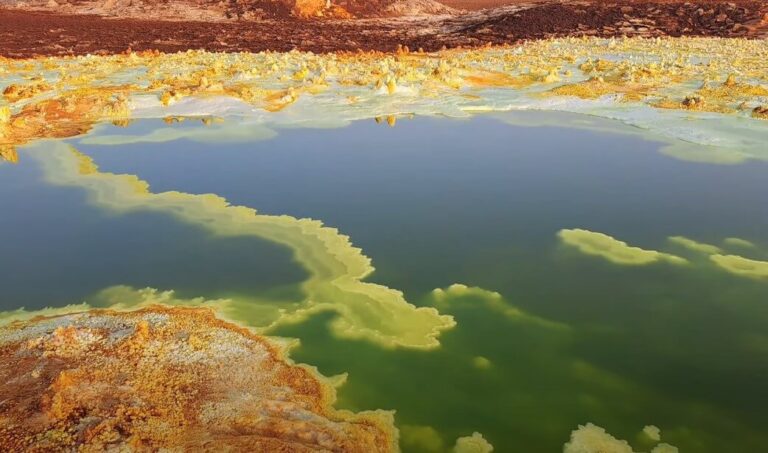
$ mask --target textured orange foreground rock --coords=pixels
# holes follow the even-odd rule
[[[16,322],[0,329],[0,451],[60,451],[64,450],[101,451],[107,448],[149,449],[170,448],[174,450],[303,452],[312,451],[380,452],[397,450],[397,436],[391,413],[379,411],[355,414],[331,408],[335,395],[332,384],[310,368],[292,364],[284,357],[284,347],[276,342],[215,318],[208,309],[153,307],[131,312],[101,310]]]

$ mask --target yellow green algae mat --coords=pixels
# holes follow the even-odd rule
[[[689,38],[662,40],[561,39],[510,47],[424,53],[315,55],[307,53],[216,54],[196,52],[1,61],[0,72],[0,231],[0,443],[4,450],[176,449],[265,451],[546,452],[693,452],[762,451],[768,443],[765,381],[768,371],[768,42]]]

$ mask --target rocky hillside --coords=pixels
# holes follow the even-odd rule
[[[23,0],[38,3],[17,8],[0,8],[0,55],[15,58],[39,55],[80,55],[90,53],[120,53],[128,49],[173,52],[195,49],[218,51],[289,51],[294,49],[317,52],[370,50],[395,51],[399,46],[430,51],[446,48],[512,44],[526,40],[569,36],[620,37],[708,36],[759,39],[768,38],[768,1],[749,0],[685,2],[681,0],[619,0],[608,2],[562,2],[524,3],[474,11],[458,11],[444,8],[430,0],[329,0],[260,0],[131,0]],[[404,15],[416,15],[406,20],[396,18]],[[365,19],[344,21],[345,16]]]
[[[39,11],[47,11],[62,14],[92,14],[111,17],[148,19],[220,21],[234,20],[295,19],[341,19],[422,15],[441,15],[454,13],[455,10],[435,0],[19,0],[15,2],[0,0],[12,8]]]

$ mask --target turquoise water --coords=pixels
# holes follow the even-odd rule
[[[339,391],[339,407],[354,409],[396,409],[404,451],[445,451],[460,437],[479,431],[500,451],[559,451],[576,425],[592,422],[643,450],[653,445],[637,433],[647,424],[661,427],[663,440],[689,452],[758,451],[768,443],[765,381],[768,373],[768,280],[725,271],[701,253],[669,240],[673,236],[683,236],[756,261],[768,261],[768,163],[753,161],[731,166],[683,161],[659,153],[661,146],[606,120],[591,129],[566,128],[560,114],[525,113],[540,126],[517,126],[489,117],[460,120],[421,117],[400,121],[394,129],[367,120],[336,129],[285,129],[266,140],[215,143],[181,139],[157,144],[140,140],[113,146],[68,141],[106,172],[136,175],[150,184],[152,192],[214,193],[265,214],[317,219],[349,236],[377,268],[367,280],[403,291],[409,302],[455,316],[457,326],[440,334],[437,349],[385,348],[369,340],[340,338],[327,327],[335,315],[327,312],[269,332],[302,340],[291,357],[318,367],[326,375],[349,373],[348,382]],[[82,188],[51,185],[40,168],[41,153],[33,160],[21,149],[19,165],[0,164],[0,297],[3,309],[54,307],[87,300],[101,289],[116,285],[172,289],[184,297],[245,295],[273,300],[299,301],[307,272],[286,247],[254,237],[221,237],[163,211],[116,213],[92,203]],[[641,265],[618,264],[600,255],[585,253],[557,237],[563,228],[600,232],[646,250],[657,250],[687,259],[685,266],[658,261]],[[138,121],[126,129],[109,126],[95,133],[142,136],[161,125],[153,121]],[[433,294],[456,283],[483,289]],[[192,131],[206,126],[188,122],[174,127]],[[748,246],[725,238],[748,240]]]

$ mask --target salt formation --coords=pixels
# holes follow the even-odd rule
[[[669,237],[670,242],[680,245],[690,250],[704,255],[708,257],[710,262],[714,264],[720,269],[735,275],[743,277],[759,279],[764,279],[768,278],[768,261],[756,260],[733,254],[727,255],[722,248],[717,246],[703,243],[681,236]],[[736,247],[740,249],[756,249],[756,245],[751,242],[740,238],[731,237],[723,240],[724,247]]]
[[[628,265],[644,265],[664,261],[674,264],[685,264],[690,262],[686,259],[675,255],[654,250],[647,250],[631,246],[624,242],[602,233],[579,229],[562,230],[557,234],[562,242],[577,249],[584,254],[599,256],[613,263]],[[673,236],[668,238],[670,242],[697,253],[703,254],[720,269],[738,276],[761,279],[768,278],[768,261],[756,260],[737,255],[724,255],[721,248],[714,245],[702,243],[682,236]],[[743,239],[735,238],[729,238],[723,241],[726,245],[753,248],[754,244]]]
[[[479,432],[475,432],[470,436],[458,438],[453,449],[453,453],[489,453],[493,451],[493,447]]]
[[[714,254],[722,252],[719,247],[709,244],[702,243],[683,236],[674,236],[667,239],[673,243],[681,246],[692,251],[708,254]]]
[[[0,397],[0,450],[13,451],[186,450],[289,451],[293,452],[340,451],[364,453],[397,451],[397,434],[391,413],[382,411],[354,413],[334,409],[334,381],[319,376],[313,368],[292,364],[285,356],[285,347],[272,340],[219,320],[208,309],[151,307],[128,313],[99,310],[56,317],[41,317],[0,328]]]
[[[416,425],[406,425],[401,427],[401,436],[403,447],[408,451],[417,451],[435,453],[439,453],[449,451],[456,453],[489,453],[494,450],[493,446],[485,439],[481,433],[475,432],[470,436],[458,437],[452,449],[446,448],[445,444],[439,433],[435,429],[430,426]]]
[[[642,432],[650,439],[657,442],[661,440],[661,433],[659,428],[653,425],[648,425],[643,428]]]
[[[570,441],[565,444],[562,453],[634,453],[631,447],[626,441],[617,439],[608,433],[602,428],[591,423],[585,425],[581,425],[571,433]]]
[[[724,239],[724,243],[728,245],[735,246],[743,248],[754,248],[755,244],[751,242],[741,238],[733,237],[728,238]]]
[[[431,426],[419,425],[404,425],[400,427],[400,437],[403,448],[407,451],[418,451],[434,453],[443,452],[446,450],[443,440],[437,430]]]
[[[598,256],[616,264],[629,265],[644,265],[664,261],[674,264],[690,264],[687,259],[668,253],[631,246],[624,242],[602,233],[579,229],[569,229],[559,231],[558,236],[564,244],[574,247],[584,254]],[[722,248],[714,245],[704,243],[682,236],[673,236],[668,238],[669,242],[708,258],[707,262],[716,265],[719,269],[738,276],[761,280],[768,279],[768,261],[756,260],[733,254],[725,255]],[[727,246],[735,246],[743,248],[755,248],[754,243],[738,238],[728,238],[722,241]],[[696,263],[701,264],[701,258]]]
[[[768,279],[768,261],[753,260],[736,255],[721,255],[712,255],[710,258],[717,266],[730,273],[740,276],[758,279]]]
[[[674,264],[684,264],[688,261],[678,256],[652,250],[648,250],[637,247],[631,246],[606,234],[580,229],[565,229],[558,232],[558,237],[566,244],[576,248],[583,253],[601,257],[613,263],[625,265],[645,265],[657,262],[664,261]]]
[[[106,56],[3,60],[6,70],[0,78],[8,118],[0,122],[0,146],[16,146],[41,138],[64,138],[86,133],[98,122],[185,115],[216,115],[245,117],[263,126],[333,121],[339,126],[358,119],[381,117],[394,119],[399,114],[467,116],[478,112],[531,109],[576,112],[619,120],[647,131],[670,144],[669,155],[696,160],[732,163],[747,159],[768,159],[764,145],[768,132],[761,109],[768,101],[768,40],[682,38],[678,39],[623,39],[565,38],[524,43],[518,46],[425,53],[403,47],[393,55],[374,52],[328,54],[267,52],[222,54],[197,51],[168,54],[145,52]]]
[[[431,293],[435,306],[442,310],[450,310],[464,304],[476,307],[481,304],[487,309],[513,321],[532,323],[546,328],[563,329],[569,329],[566,325],[531,314],[511,304],[503,298],[501,294],[497,292],[478,287],[470,287],[466,285],[457,283],[444,288],[436,288]],[[487,368],[492,364],[486,357],[476,357],[473,363],[480,368]]]
[[[627,441],[618,439],[606,432],[604,428],[595,425],[590,422],[585,425],[581,425],[571,433],[570,441],[565,444],[563,450],[564,453],[641,453],[634,451]],[[661,439],[660,434],[660,430],[656,427],[651,425],[643,428],[643,433],[656,443]],[[651,453],[677,453],[678,449],[671,445],[664,443],[658,443],[651,451]]]

